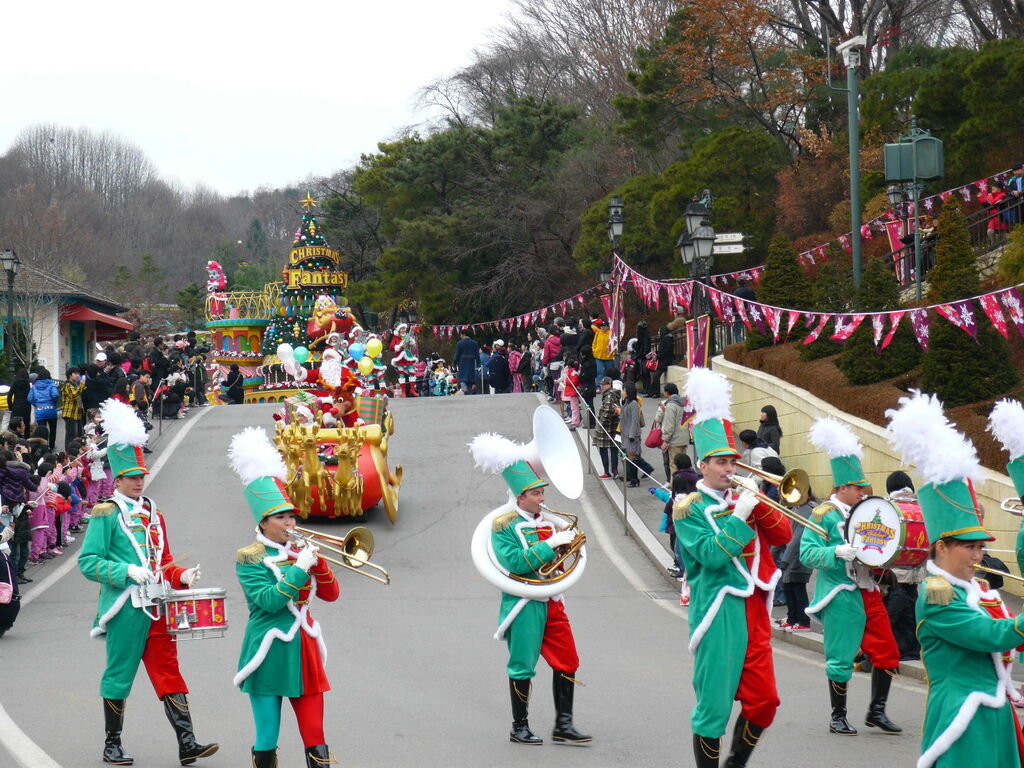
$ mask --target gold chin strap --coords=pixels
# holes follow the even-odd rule
[[[708,741],[703,737],[698,737],[703,754],[710,759],[718,760],[720,753],[720,747],[714,745],[714,743]]]

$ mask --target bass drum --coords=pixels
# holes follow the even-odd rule
[[[564,579],[544,584],[528,584],[514,578],[498,562],[491,544],[491,532],[494,519],[510,510],[507,505],[503,505],[485,516],[476,527],[471,542],[471,555],[475,566],[480,574],[489,582],[503,592],[527,599],[541,600],[549,598],[564,592],[574,585],[582,575],[586,565],[586,549],[585,544],[579,551],[579,559],[574,569]],[[552,523],[560,530],[568,524],[567,520],[546,510],[541,513],[545,519]]]
[[[881,497],[868,496],[852,507],[846,524],[845,535],[846,541],[858,549],[857,559],[863,564],[873,568],[900,567],[915,567],[924,562],[928,554],[928,539],[919,505],[914,502],[894,502]]]

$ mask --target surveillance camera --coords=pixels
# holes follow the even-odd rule
[[[858,35],[844,41],[836,46],[837,53],[842,54],[851,49],[858,49],[866,47],[867,41],[865,35]]]

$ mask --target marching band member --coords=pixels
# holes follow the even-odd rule
[[[865,478],[861,464],[862,450],[857,438],[847,426],[831,418],[817,420],[809,432],[810,443],[829,456],[834,488],[831,497],[812,511],[812,519],[828,532],[827,540],[812,530],[805,531],[801,540],[800,561],[817,570],[814,603],[805,610],[810,615],[819,614],[824,627],[824,649],[831,707],[830,733],[854,736],[858,731],[847,721],[847,690],[853,671],[853,660],[859,646],[872,662],[871,700],[864,724],[890,734],[899,734],[903,730],[888,718],[885,709],[892,679],[898,672],[900,654],[881,595],[870,568],[855,561],[857,549],[845,541],[843,530],[851,508],[866,495],[870,484]]]
[[[512,743],[538,746],[544,741],[531,732],[528,721],[529,699],[539,657],[543,658],[553,669],[553,693],[556,715],[552,738],[553,743],[579,745],[591,742],[593,737],[579,732],[573,724],[573,698],[579,660],[571,627],[561,594],[548,598],[534,599],[503,593],[499,613],[499,628],[494,638],[506,640],[509,654],[507,671],[513,720],[509,738]],[[494,519],[490,538],[494,553],[501,566],[513,574],[539,578],[537,571],[541,566],[556,559],[558,547],[570,544],[576,535],[570,530],[558,530],[542,513],[547,484],[526,460],[512,458],[509,446],[514,450],[518,445],[493,434],[481,434],[472,441],[471,450],[477,465],[489,471],[501,471],[511,496],[504,513]]]
[[[922,737],[922,752],[916,768],[963,766],[982,760],[994,768],[1016,768],[1021,765],[1013,716],[1006,698],[1018,698],[1001,654],[1024,642],[1024,623],[1021,618],[993,618],[981,604],[992,597],[974,577],[974,566],[982,560],[985,542],[994,540],[981,524],[982,516],[969,483],[981,475],[975,448],[946,419],[937,397],[914,392],[912,397],[900,399],[900,409],[887,411],[889,434],[904,463],[916,466],[925,483],[917,492],[931,546],[931,557],[926,565],[930,575],[917,602],[918,634],[929,683]]]
[[[233,468],[245,486],[244,496],[257,523],[256,541],[237,551],[236,572],[250,611],[234,684],[249,695],[255,726],[252,760],[253,768],[276,768],[282,701],[287,696],[295,713],[304,748],[307,768],[320,768],[334,762],[325,740],[323,726],[324,703],[322,694],[331,689],[325,672],[326,648],[320,625],[308,611],[313,597],[332,603],[339,597],[340,587],[331,569],[313,545],[294,549],[290,535],[296,524],[295,508],[283,487],[287,468],[263,429],[249,427],[232,437],[228,455]]]
[[[990,415],[988,429],[1010,454],[1010,460],[1007,465],[1007,472],[1012,480],[1019,498],[1024,497],[1024,407],[1017,401],[1003,400],[996,403]],[[1020,573],[1024,576],[1024,517],[1022,515],[1015,543],[1015,554]]]
[[[693,684],[698,702],[690,717],[697,768],[718,768],[720,743],[727,726],[734,699],[742,704],[726,766],[740,768],[745,765],[763,733],[772,723],[779,704],[771,647],[770,607],[775,586],[782,573],[776,568],[768,548],[787,543],[792,534],[789,519],[755,497],[756,483],[749,479],[735,479],[744,489],[736,499],[731,491],[739,455],[733,437],[729,399],[730,385],[722,375],[705,368],[691,369],[685,386],[687,399],[695,408],[693,432],[701,479],[695,493],[674,500],[673,522],[688,569],[691,598],[689,610],[689,646],[695,657]]]
[[[155,691],[177,736],[181,765],[189,765],[218,751],[218,743],[200,744],[195,739],[187,696],[188,688],[179,671],[176,645],[167,631],[165,621],[154,605],[145,606],[138,585],[163,582],[176,590],[190,587],[200,576],[199,566],[186,569],[173,564],[164,517],[151,499],[142,495],[147,470],[142,451],[146,441],[146,429],[131,407],[110,398],[100,408],[108,441],[106,452],[114,478],[115,493],[109,501],[94,506],[77,564],[84,577],[100,584],[98,613],[90,635],[105,639],[106,665],[99,687],[103,699],[106,735],[102,761],[116,765],[132,765],[133,759],[120,744],[125,708],[140,661],[144,664]]]

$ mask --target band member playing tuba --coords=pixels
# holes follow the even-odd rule
[[[916,768],[964,766],[983,761],[986,766],[1016,768],[1021,765],[1018,747],[1019,732],[1007,699],[1019,700],[1003,655],[1024,642],[1024,620],[1020,617],[994,618],[984,604],[998,601],[998,594],[974,578],[974,567],[981,562],[985,544],[994,538],[985,530],[970,482],[982,475],[974,446],[947,421],[938,398],[917,392],[900,399],[900,408],[887,410],[889,436],[905,464],[913,465],[924,478],[917,494],[931,546],[927,580],[917,602],[918,635],[929,682],[922,736],[922,752]]]
[[[289,535],[296,525],[295,509],[284,488],[285,464],[263,430],[250,427],[233,436],[229,451],[232,466],[245,485],[244,494],[257,523],[256,541],[237,552],[236,572],[250,610],[234,685],[248,694],[255,724],[252,764],[255,768],[276,768],[282,701],[287,696],[295,713],[304,748],[307,768],[322,768],[334,761],[325,742],[323,724],[324,706],[323,693],[331,689],[324,668],[326,648],[319,623],[309,614],[310,604],[314,597],[331,603],[339,598],[339,585],[329,565],[318,554],[316,547],[308,545],[296,550]]]
[[[834,488],[832,496],[812,511],[812,519],[829,533],[827,540],[810,529],[803,533],[800,551],[800,561],[817,570],[814,603],[806,609],[809,615],[819,614],[824,626],[824,648],[831,706],[830,733],[853,736],[858,732],[847,720],[847,690],[853,671],[853,660],[859,646],[872,662],[871,700],[864,724],[890,734],[899,734],[903,730],[888,718],[885,709],[892,679],[898,672],[900,654],[880,592],[869,567],[855,561],[857,550],[845,540],[843,528],[851,508],[864,497],[869,487],[860,462],[862,448],[850,428],[831,418],[816,421],[809,433],[810,442],[829,456]]]
[[[574,688],[579,660],[572,631],[561,594],[540,598],[523,597],[507,593],[502,594],[496,638],[506,640],[509,654],[507,670],[513,720],[509,740],[514,743],[538,746],[544,742],[529,729],[528,707],[536,665],[541,655],[553,670],[553,692],[556,715],[551,741],[563,744],[583,744],[592,741],[592,736],[580,733],[573,725]],[[571,543],[576,535],[573,530],[558,529],[543,513],[546,483],[527,461],[513,458],[503,451],[500,436],[480,435],[470,445],[478,467],[501,471],[510,492],[510,501],[493,518],[490,541],[498,563],[511,574],[539,578],[539,568],[559,557],[556,550]]]
[[[734,478],[739,455],[734,442],[729,401],[730,385],[722,375],[703,368],[691,369],[685,386],[687,399],[695,408],[693,433],[701,478],[694,493],[675,498],[673,516],[676,534],[686,560],[691,594],[689,617],[690,650],[695,656],[693,685],[698,701],[690,717],[697,768],[718,768],[720,743],[728,724],[733,701],[738,700],[742,709],[736,723],[727,767],[744,767],[765,729],[772,725],[779,703],[770,642],[772,629],[768,605],[780,575],[768,547],[787,543],[791,536],[790,522],[782,513],[759,501],[754,480]],[[737,498],[731,491],[734,483],[745,487]]]

